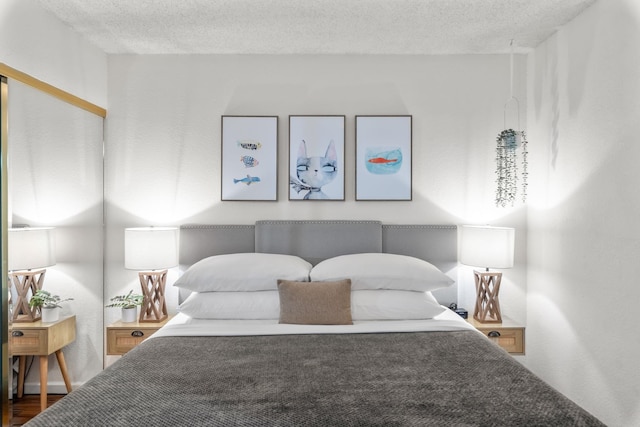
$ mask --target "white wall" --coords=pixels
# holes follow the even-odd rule
[[[14,184],[22,186],[10,200],[14,222],[35,225],[52,225],[61,227],[58,240],[58,265],[48,269],[44,287],[66,296],[69,291],[77,298],[65,304],[65,312],[77,315],[77,340],[64,350],[72,384],[77,385],[83,383],[102,369],[103,362],[102,269],[101,255],[103,247],[87,246],[90,238],[101,239],[100,230],[86,228],[88,222],[101,217],[102,180],[100,135],[102,119],[95,117],[87,119],[94,124],[86,128],[81,119],[59,133],[38,129],[33,125],[37,112],[25,103],[24,92],[10,82],[9,97],[10,120],[15,126],[9,130],[10,156],[14,155],[15,174],[10,175],[9,189],[11,194]],[[106,79],[107,67],[106,54],[92,46],[31,0],[1,0],[0,5],[0,62],[103,107],[107,100]],[[64,392],[65,388],[54,356],[50,361],[49,391]],[[19,124],[28,131],[24,143],[45,144],[43,149],[33,153],[33,146],[12,146],[11,136],[16,137]],[[40,393],[37,362],[24,388],[27,393]],[[67,188],[63,194],[53,186],[55,182],[73,183],[73,188]],[[78,141],[69,139],[69,135],[81,135],[87,142],[87,146],[78,146]],[[76,108],[74,114],[66,117],[85,117],[90,114]],[[51,105],[61,101],[43,94]],[[59,164],[58,160],[69,161],[73,166]],[[64,104],[57,112],[74,107]],[[34,203],[33,192],[38,192],[38,203]],[[39,170],[30,168],[35,164],[41,165]],[[17,176],[25,177],[19,185]]]
[[[501,304],[506,315],[525,321],[525,213],[521,206],[509,209],[495,208],[495,137],[503,127],[503,105],[509,96],[509,57],[505,55],[487,56],[214,56],[148,56],[118,55],[109,57],[109,109],[106,154],[107,247],[106,295],[139,288],[136,272],[123,269],[123,228],[144,225],[177,225],[185,223],[251,223],[260,219],[378,219],[388,223],[507,224],[518,228],[517,267],[505,273],[505,282],[501,290]],[[413,116],[413,202],[354,202],[355,171],[354,120],[355,114],[409,114]],[[220,119],[221,115],[279,115],[279,202],[220,202]],[[346,114],[346,202],[288,201],[288,116],[307,114]],[[475,296],[471,270],[464,267],[460,279],[461,303],[471,310]],[[521,99],[523,123],[526,105],[524,56],[516,61],[516,95]],[[175,291],[168,288],[170,311],[176,306]],[[116,320],[119,314],[114,310],[107,312],[107,320]]]
[[[0,62],[104,108],[107,100],[106,54],[90,44],[48,12],[43,10],[34,0],[1,0],[0,5]]]
[[[528,86],[528,119],[531,153],[531,194],[528,216],[527,366],[610,426],[640,426],[640,337],[637,328],[636,306],[640,298],[637,267],[640,259],[640,198],[637,188],[640,181],[640,145],[638,139],[640,127],[640,5],[636,0],[600,1],[536,49],[529,57]]]

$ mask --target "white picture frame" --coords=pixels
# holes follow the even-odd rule
[[[278,116],[221,116],[221,201],[277,201],[277,191],[278,181],[277,177],[278,159]]]
[[[363,201],[373,200],[378,201],[412,201],[412,116],[408,115],[386,116],[362,116],[356,116],[356,201]]]
[[[289,200],[310,200],[315,201],[322,200],[345,201],[345,115],[329,115],[327,116],[289,116]]]

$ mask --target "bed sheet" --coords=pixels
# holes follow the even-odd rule
[[[223,320],[193,319],[180,312],[150,338],[155,338],[171,336],[247,336],[270,335],[321,334],[379,333],[402,332],[440,331],[477,330],[455,313],[448,309],[432,319],[414,320],[354,321],[354,325],[315,325],[279,324],[277,320]]]

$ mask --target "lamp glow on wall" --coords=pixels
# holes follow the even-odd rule
[[[165,297],[165,292],[167,269],[178,265],[178,249],[179,229],[174,227],[146,227],[142,228],[125,228],[125,269],[139,270],[139,276],[143,297],[143,301],[139,318],[139,322],[155,322],[163,320],[168,316]]]
[[[45,275],[47,268],[56,264],[55,247],[55,235],[53,227],[25,227],[10,229],[8,235],[8,266],[11,283],[16,287],[17,298],[14,305],[12,318],[13,322],[31,322],[39,320],[41,316],[40,307],[29,307],[29,300],[38,290],[42,289]]]
[[[478,267],[485,267],[485,271],[474,270],[474,276],[476,288],[476,301],[473,318],[484,323],[501,323],[502,320],[498,296],[502,277],[502,272],[489,271],[489,268],[511,268],[514,264],[514,254],[515,232],[514,228],[481,226],[464,226],[460,227],[461,235],[461,247],[460,262],[467,265]]]

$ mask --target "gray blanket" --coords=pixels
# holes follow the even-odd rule
[[[103,372],[25,425],[32,426],[384,426],[600,426],[600,422],[536,377],[501,349],[474,331],[442,332],[232,337],[163,337],[145,341]]]

